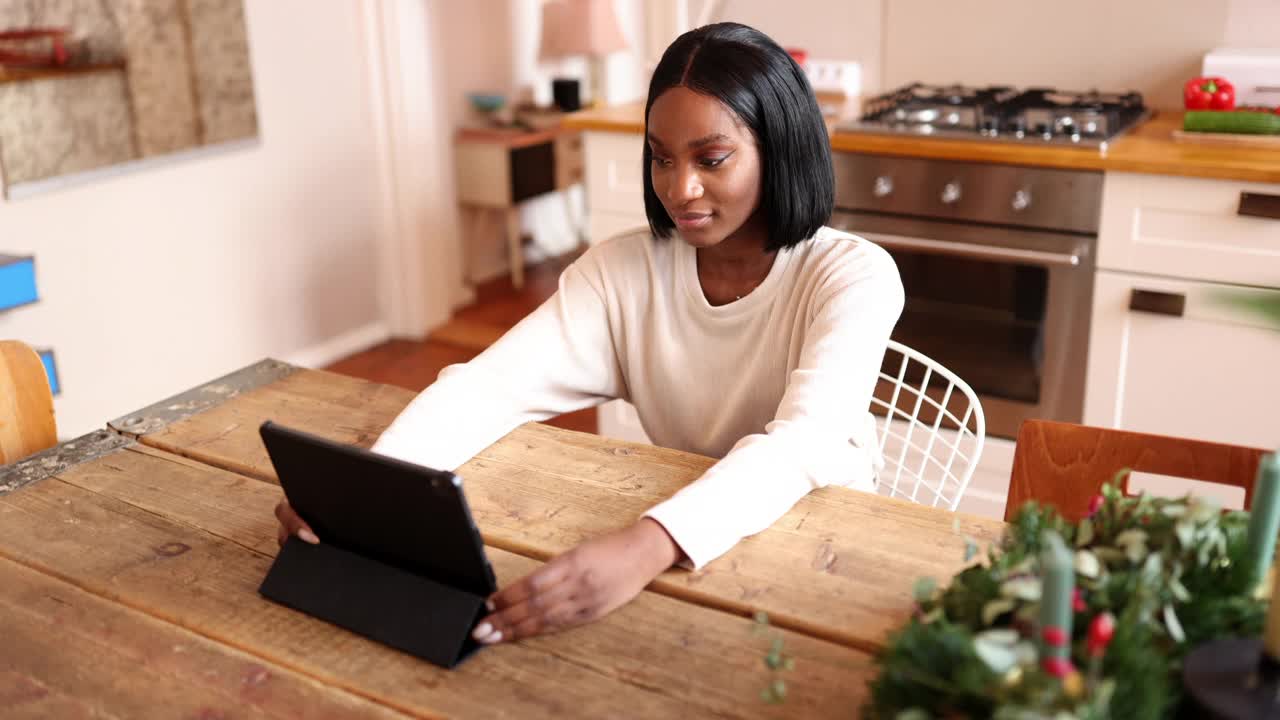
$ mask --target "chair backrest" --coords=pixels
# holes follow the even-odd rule
[[[1123,469],[1239,487],[1245,492],[1244,508],[1251,508],[1254,482],[1260,458],[1269,451],[1246,447],[1105,428],[1039,420],[1028,420],[1021,425],[1017,439],[1005,517],[1009,521],[1028,500],[1054,506],[1069,520],[1076,521],[1086,516],[1091,499]],[[1122,490],[1129,494],[1127,477]]]
[[[878,437],[886,465],[879,478],[878,493],[955,511],[967,487],[981,455],[985,441],[985,417],[978,397],[968,384],[934,360],[896,341],[890,341],[872,402],[872,412],[877,415]]]
[[[4,465],[53,446],[57,441],[52,395],[44,366],[36,352],[23,343],[15,341],[0,341],[0,465]]]

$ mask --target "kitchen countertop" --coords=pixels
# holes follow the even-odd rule
[[[1174,141],[1173,131],[1181,128],[1183,114],[1179,111],[1156,111],[1151,118],[1112,141],[1105,151],[1083,148],[1057,147],[973,140],[934,139],[837,131],[832,134],[832,148],[838,151],[1062,168],[1155,174],[1272,183],[1280,183],[1280,150]],[[643,130],[643,102],[572,113],[563,122],[568,128],[640,134]]]

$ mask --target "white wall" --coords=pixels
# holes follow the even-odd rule
[[[786,48],[797,47],[807,50],[812,59],[831,61],[856,61],[862,66],[864,91],[873,92],[880,90],[882,40],[884,16],[883,0],[716,0],[710,21],[732,21],[746,24],[762,31]],[[708,0],[690,0],[690,23],[695,23]]]
[[[1234,47],[1255,48],[1280,48],[1280,0],[1229,0],[1227,24],[1222,45]]]
[[[448,60],[448,69],[442,78],[449,121],[455,128],[472,121],[473,115],[466,95],[471,92],[490,92],[508,95],[514,86],[512,60],[513,30],[508,7],[512,0],[467,0],[463,2],[437,0],[439,26],[444,30],[440,37],[442,56]]]
[[[862,64],[864,86],[868,92],[890,89],[912,82],[1056,86],[1066,89],[1140,90],[1154,107],[1180,107],[1182,83],[1199,70],[1204,52],[1221,45],[1280,47],[1280,0],[1077,0],[1067,5],[1049,0],[813,0],[716,0],[712,21],[733,20],[757,27],[785,46],[800,46],[817,59],[858,61]],[[692,18],[711,0],[687,0]]]
[[[1229,5],[1221,0],[1182,0],[1174,5],[1164,0],[1076,0],[1068,6],[1043,0],[965,0],[948,4],[945,15],[934,0],[894,0],[888,3],[885,40],[885,86],[892,87],[917,80],[936,83],[1007,84],[1018,86],[1054,86],[1067,89],[1139,90],[1151,106],[1163,108],[1181,107],[1181,85],[1199,71],[1204,53],[1223,41]]]
[[[41,303],[0,315],[0,335],[55,349],[64,394],[56,402],[60,435],[67,438],[102,426],[105,421],[266,356],[322,359],[376,342],[389,332],[379,300],[379,233],[388,228],[375,114],[372,105],[362,0],[246,0],[246,10],[260,125],[258,145],[129,173],[20,200],[0,202],[0,251],[36,255]],[[435,308],[418,316],[443,316],[449,308]]]

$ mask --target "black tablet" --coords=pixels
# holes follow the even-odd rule
[[[262,424],[259,431],[289,503],[324,543],[420,575],[484,598],[496,591],[496,580],[463,492],[461,478],[451,472],[439,471],[334,442],[268,421]]]

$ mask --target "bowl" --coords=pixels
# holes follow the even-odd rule
[[[505,97],[499,94],[485,93],[470,93],[468,96],[473,108],[481,112],[494,112],[502,108],[505,104]]]

